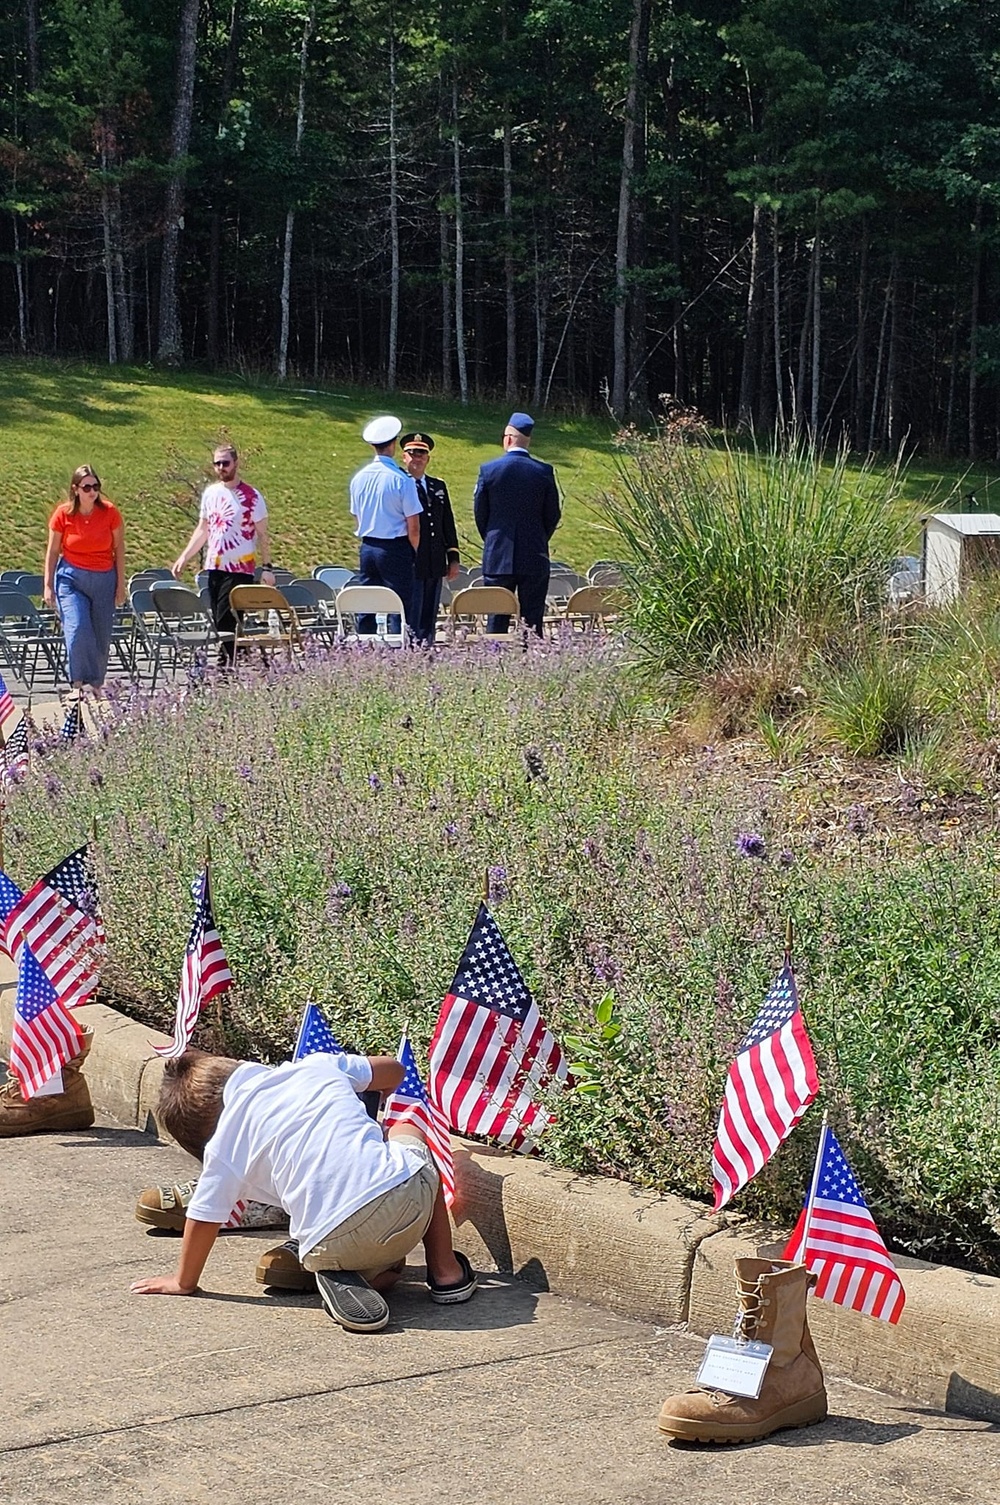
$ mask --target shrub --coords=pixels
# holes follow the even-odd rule
[[[607,496],[604,507],[628,554],[624,594],[631,639],[641,668],[650,678],[691,678],[724,661],[763,650],[769,653],[786,641],[849,635],[858,619],[878,615],[884,604],[887,563],[900,550],[905,527],[899,501],[903,479],[899,467],[849,466],[845,446],[828,460],[817,448],[789,439],[744,450],[693,444],[666,428],[654,440],[629,435],[620,454],[620,496]]]

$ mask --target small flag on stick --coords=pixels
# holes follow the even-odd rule
[[[815,1296],[893,1324],[898,1322],[905,1303],[905,1292],[897,1272],[838,1141],[824,1120],[817,1152],[816,1166],[809,1197],[782,1258],[802,1263],[818,1275]]]
[[[42,970],[29,946],[21,943],[18,951],[16,988],[9,1057],[9,1066],[21,1089],[25,1101],[37,1094],[80,1050],[82,1033],[72,1016],[58,998],[52,985]],[[20,888],[4,873],[0,871],[0,919],[5,920],[23,897]]]
[[[543,1099],[547,1090],[566,1081],[568,1070],[563,1052],[548,1029],[490,911],[482,902],[451,987],[444,999],[430,1047],[428,1092],[452,1129],[488,1136],[513,1149],[530,1149],[553,1117]]]
[[[2,761],[0,761],[0,781],[5,789],[13,786],[21,779],[29,764],[29,750],[26,721],[23,717],[17,723],[9,736],[4,736],[2,742]]]
[[[233,978],[215,922],[211,902],[207,865],[192,883],[192,893],[195,903],[195,914],[185,950],[175,1021],[173,1038],[169,1045],[155,1048],[157,1053],[167,1058],[179,1057],[187,1047],[203,1006],[230,987]]]
[[[8,915],[4,931],[4,947],[17,963],[22,945],[29,946],[61,1003],[68,1009],[84,1004],[96,988],[105,947],[105,932],[98,901],[97,884],[90,867],[89,847],[85,844],[67,857],[26,892]]]
[[[712,1156],[715,1212],[761,1170],[801,1117],[818,1092],[819,1084],[813,1053],[799,1005],[792,967],[786,963],[776,978],[728,1073]]]
[[[451,1208],[455,1199],[455,1181],[454,1162],[448,1126],[440,1109],[431,1102],[420,1076],[412,1046],[404,1032],[397,1057],[405,1068],[403,1081],[387,1100],[383,1117],[383,1130],[394,1124],[406,1124],[419,1130],[425,1138],[439,1172],[446,1205]]]
[[[69,705],[60,732],[60,738],[65,741],[74,741],[80,736],[83,730],[83,725],[81,705],[79,700],[73,700]]]
[[[343,1048],[338,1042],[318,1005],[309,1001],[305,1006],[294,1050],[291,1059],[297,1061],[309,1055],[317,1053],[327,1053],[336,1054],[343,1053]]]

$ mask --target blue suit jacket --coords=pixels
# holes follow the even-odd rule
[[[481,467],[474,496],[474,517],[477,528],[484,541],[483,570],[486,575],[508,575],[541,570],[549,560],[548,543],[560,520],[560,501],[553,468],[522,450],[511,450]]]

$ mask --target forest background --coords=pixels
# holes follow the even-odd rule
[[[153,363],[453,392],[463,401],[488,396],[641,420],[666,392],[718,422],[752,421],[760,433],[790,421],[817,432],[846,430],[857,450],[894,449],[905,440],[927,452],[986,459],[1000,454],[1000,88],[1000,5],[977,0],[439,0],[414,14],[379,0],[0,0],[0,346],[11,352]]]

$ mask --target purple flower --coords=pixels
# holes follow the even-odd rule
[[[862,804],[851,804],[847,812],[845,822],[847,830],[851,833],[860,837],[870,829],[871,822],[869,812]]]
[[[51,799],[56,799],[61,795],[63,787],[59,779],[50,773],[46,773],[44,783],[45,791]]]
[[[455,822],[448,822],[444,828],[443,833],[447,841],[453,841],[458,838],[459,828]]]
[[[787,849],[780,852],[777,859],[778,866],[786,869],[790,867],[794,864],[794,854]]]
[[[374,772],[369,775],[368,781],[372,790],[378,792],[382,787],[382,782],[378,775]]]
[[[584,856],[593,861],[597,861],[600,855],[600,850],[596,841],[588,837],[583,841],[581,850]]]
[[[507,869],[502,866],[491,866],[488,870],[488,888],[489,900],[491,904],[502,902],[508,897],[509,893]]]
[[[596,958],[593,963],[594,974],[596,979],[607,984],[617,984],[622,980],[623,970],[621,963],[614,957],[603,951]]]
[[[89,781],[94,788],[101,788],[104,784],[104,776],[100,769],[96,767],[91,767],[88,772]]]
[[[766,859],[766,845],[764,839],[758,833],[745,832],[738,835],[736,843],[738,854],[742,857],[760,859]]]
[[[227,806],[222,802],[217,800],[213,803],[212,810],[212,816],[215,821],[220,824],[226,820],[227,816]]]
[[[238,777],[248,783],[252,783],[254,779],[253,771],[250,765],[246,763],[241,763],[237,765],[236,772]]]
[[[346,910],[348,902],[352,894],[351,887],[344,882],[339,881],[332,885],[328,892],[325,909],[327,918],[333,923],[337,922]]]

